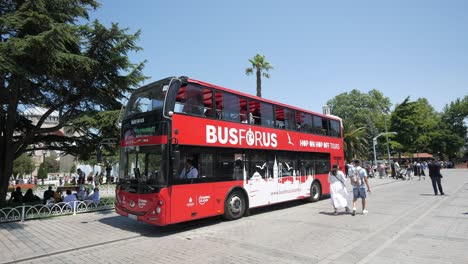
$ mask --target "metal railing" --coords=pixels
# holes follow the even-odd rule
[[[39,204],[31,205],[23,204],[20,206],[0,208],[0,223],[15,222],[41,218],[45,218],[63,215],[75,215],[81,213],[94,212],[96,211],[109,210],[114,208],[114,199],[101,199],[98,204],[90,200],[69,202],[63,202],[52,204],[45,204],[47,205]]]

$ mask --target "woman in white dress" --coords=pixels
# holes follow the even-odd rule
[[[339,170],[338,164],[334,164],[331,171],[328,176],[328,179],[330,186],[331,203],[334,209],[334,214],[337,214],[337,209],[341,208],[345,208],[346,212],[349,212],[350,210],[348,206],[348,193],[346,189],[346,180],[345,176],[343,172]]]

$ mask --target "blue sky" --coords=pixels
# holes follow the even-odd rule
[[[274,67],[270,79],[263,79],[262,97],[319,112],[328,100],[339,94],[356,89],[365,93],[372,89],[380,90],[390,99],[393,105],[400,103],[409,95],[412,101],[425,96],[436,111],[441,111],[445,105],[468,94],[468,1],[461,0],[441,1],[426,0],[358,1],[341,0],[329,1],[300,0],[284,1],[246,0],[228,1],[202,0],[198,1],[102,0],[100,9],[91,13],[91,19],[98,19],[107,26],[111,22],[118,22],[121,27],[128,27],[131,33],[141,29],[141,38],[138,44],[143,50],[130,56],[134,62],[148,60],[144,72],[150,78],[146,83],[170,76],[186,76],[255,95],[255,76],[245,76],[245,69],[250,66],[248,60],[258,53],[265,56]]]

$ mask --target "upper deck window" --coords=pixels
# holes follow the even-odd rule
[[[299,129],[302,132],[312,133],[313,127],[312,115],[311,115],[307,113],[300,112],[297,116],[298,116],[298,121],[297,121]]]
[[[275,126],[278,128],[290,130],[296,130],[296,128],[295,111],[290,109],[279,106],[275,106]]]
[[[191,115],[213,117],[212,106],[212,90],[210,89],[195,85],[189,84],[190,85],[185,85],[180,88],[177,94],[174,112],[179,113],[185,113]]]
[[[273,105],[266,103],[261,102],[260,105],[261,124],[262,126],[267,127],[274,127],[273,109]]]
[[[158,109],[162,109],[164,101],[165,96],[168,88],[168,84],[164,84],[165,85],[152,86],[147,89],[143,90],[132,95],[127,105],[126,110],[126,117],[128,117],[135,114],[149,112]]]
[[[316,134],[322,135],[326,135],[326,131],[323,128],[323,126],[322,117],[314,115],[313,116],[313,128],[312,132]]]
[[[216,92],[216,104],[217,118],[228,121],[240,122],[240,110],[241,106],[240,103],[239,96],[233,94],[222,92]]]
[[[330,120],[330,135],[334,137],[341,137],[340,129],[340,125],[339,121],[334,120]]]

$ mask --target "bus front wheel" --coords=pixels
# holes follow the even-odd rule
[[[311,185],[310,192],[310,196],[308,200],[311,202],[316,202],[320,200],[321,196],[321,188],[320,184],[316,181],[314,181]]]
[[[225,202],[224,218],[228,220],[235,220],[240,218],[244,215],[246,208],[246,204],[244,196],[241,191],[237,190],[233,190],[229,195]]]

